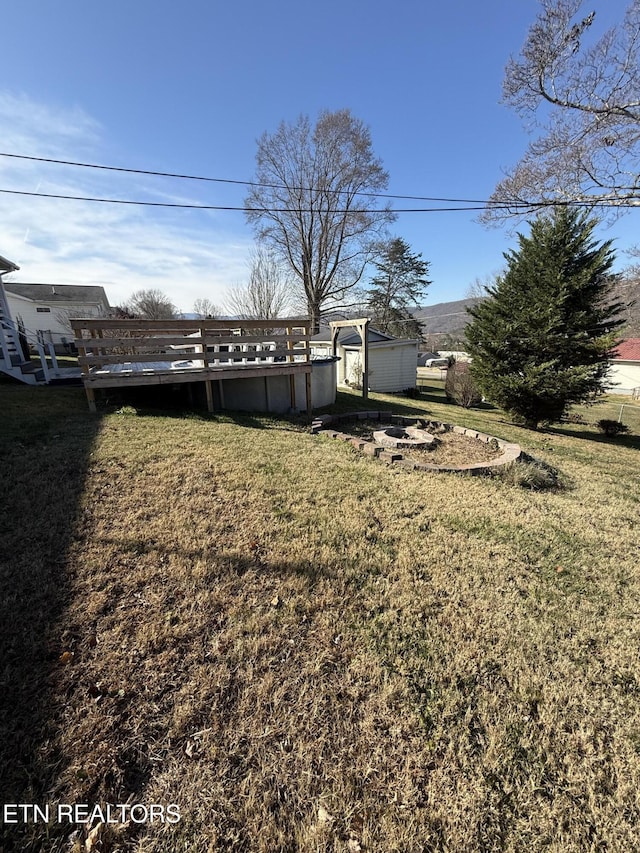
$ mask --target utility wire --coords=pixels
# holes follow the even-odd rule
[[[167,177],[188,180],[236,185],[300,191],[313,191],[312,187],[288,187],[282,184],[274,184],[240,180],[149,170],[129,168],[82,162],[40,157],[10,153],[0,152],[0,156],[9,158],[109,171],[160,177]],[[447,198],[367,192],[356,192],[355,195],[367,197],[452,203],[489,205],[500,204],[491,200]],[[517,206],[529,207],[527,203],[518,201]],[[346,193],[346,190],[335,190],[336,193]]]
[[[0,189],[0,193],[34,197],[69,200],[163,208],[193,209],[265,213],[306,213],[313,212],[306,208],[254,208],[242,206],[229,206],[145,201],[83,196],[4,189]],[[477,211],[486,209],[482,206],[448,207],[392,209],[391,213],[418,213],[468,211]],[[348,211],[341,209],[321,211],[327,214],[377,214],[383,212],[379,209],[354,208]]]
[[[363,197],[436,202],[440,204],[461,204],[465,207],[409,208],[391,209],[391,213],[412,213],[451,212],[519,209],[524,212],[549,207],[571,206],[591,208],[637,206],[632,201],[613,198],[590,202],[574,202],[555,200],[536,202],[502,202],[491,200],[467,199],[365,192],[356,192],[352,194]],[[303,187],[288,187],[284,185],[139,169],[32,156],[4,152],[0,152],[1,157],[116,172],[215,183],[220,183],[292,191],[314,192],[313,188]],[[247,207],[142,201],[21,191],[17,190],[0,189],[2,193],[36,197],[155,207],[266,213],[304,213],[312,211],[305,208],[251,208]],[[367,214],[381,213],[380,209],[353,209],[350,213]],[[342,209],[323,211],[329,214],[346,212]],[[332,190],[336,195],[345,194],[348,190]]]

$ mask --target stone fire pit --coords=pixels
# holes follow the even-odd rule
[[[393,425],[385,426],[373,433],[373,438],[376,443],[386,447],[397,449],[433,449],[438,442],[438,439],[426,430],[410,426],[405,427]]]
[[[519,460],[523,456],[521,448],[517,445],[465,427],[425,419],[417,416],[410,417],[378,411],[363,411],[332,415],[317,415],[313,420],[311,429],[313,433],[347,441],[359,451],[388,464],[398,465],[413,470],[431,472],[459,472],[473,475],[487,473]],[[402,450],[434,449],[440,440],[432,433],[444,434],[449,432],[457,433],[482,443],[493,443],[500,451],[500,455],[487,461],[461,464],[442,464],[423,463],[402,456]],[[347,426],[348,421],[377,420],[381,422],[380,427],[373,432],[371,441],[340,431],[336,426]],[[390,416],[393,422],[385,427],[384,423]]]

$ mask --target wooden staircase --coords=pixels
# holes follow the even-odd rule
[[[0,372],[26,384],[44,384],[47,380],[43,367],[25,358],[20,344],[19,335],[10,314],[5,292],[0,276]]]

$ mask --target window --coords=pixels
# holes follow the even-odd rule
[[[37,307],[36,309],[37,313],[50,313],[51,309],[48,307]]]

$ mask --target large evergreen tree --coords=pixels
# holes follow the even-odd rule
[[[367,295],[367,308],[371,314],[374,325],[382,331],[400,337],[421,337],[421,325],[413,316],[413,311],[418,307],[430,282],[427,277],[429,263],[423,260],[421,254],[412,253],[408,244],[402,238],[394,238],[382,245],[379,257],[375,264],[377,273],[371,280]]]
[[[590,400],[602,390],[607,371],[608,358],[617,341],[616,331],[623,321],[617,318],[623,305],[612,300],[611,294],[614,281],[611,270],[614,259],[610,241],[599,244],[592,238],[597,221],[583,211],[562,206],[532,222],[530,236],[518,235],[519,248],[504,254],[509,268],[489,290],[489,298],[468,310],[473,318],[466,331],[468,349],[473,358],[472,373],[486,397],[534,429],[542,422],[558,421],[569,404]]]

